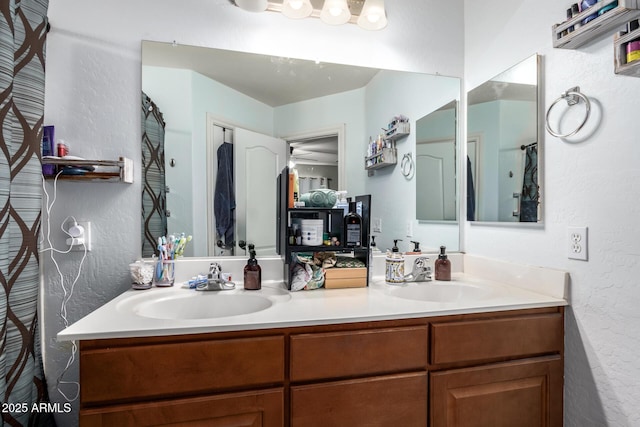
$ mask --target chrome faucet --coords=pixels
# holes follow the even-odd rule
[[[425,257],[417,257],[414,261],[412,272],[404,276],[405,282],[414,282],[431,281],[431,268],[428,264],[429,258]]]
[[[210,266],[207,281],[208,282],[197,285],[196,290],[201,291],[217,291],[230,290],[235,289],[236,286],[234,282],[229,281],[223,278],[220,264],[214,262],[210,264]]]

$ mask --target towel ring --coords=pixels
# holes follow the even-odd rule
[[[555,137],[564,138],[574,135],[581,130],[586,123],[590,115],[591,104],[589,100],[585,95],[581,93],[579,87],[575,87],[568,90],[552,103],[547,111],[545,119],[546,130]],[[549,116],[552,109],[556,104],[562,100],[566,100],[569,107],[578,104],[580,99],[581,99],[585,102],[586,110],[585,116],[581,124],[574,130],[566,134],[561,134],[552,129],[549,123]]]
[[[411,153],[406,153],[403,157],[401,164],[402,175],[407,179],[410,180],[413,178],[414,170],[414,164]]]

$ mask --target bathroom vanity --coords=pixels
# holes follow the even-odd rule
[[[61,333],[58,338],[80,340],[80,426],[206,425],[211,426],[292,426],[369,425],[392,426],[484,426],[488,425],[561,426],[563,421],[563,352],[566,273],[526,270],[513,277],[513,287],[491,278],[479,278],[467,272],[454,274],[452,283],[411,284],[404,288],[390,287],[376,279],[368,288],[308,291],[288,294],[272,291],[273,306],[253,313],[214,319],[169,320],[142,318],[143,301],[180,299],[184,289],[127,292]],[[480,271],[482,264],[469,258],[464,269]],[[210,293],[202,298],[228,298],[221,293]],[[531,292],[537,280],[545,293]],[[104,324],[111,315],[111,325]]]

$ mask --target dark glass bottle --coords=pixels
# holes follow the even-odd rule
[[[446,247],[441,245],[440,249],[440,253],[437,260],[436,259],[434,267],[435,271],[435,280],[446,281],[451,281],[451,263],[448,259],[445,253]]]
[[[250,250],[250,257],[247,264],[244,268],[244,289],[249,290],[261,290],[261,268],[258,264],[256,257],[255,259],[256,254],[255,250]]]
[[[356,203],[352,201],[349,205],[349,212],[344,218],[344,228],[346,233],[345,246],[347,247],[358,248],[362,246],[362,220],[361,216],[356,213]]]

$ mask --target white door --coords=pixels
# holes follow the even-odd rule
[[[257,255],[276,255],[277,211],[278,204],[277,195],[277,178],[286,164],[287,145],[284,140],[276,138],[239,128],[235,128],[235,138],[234,142],[235,154],[236,200],[236,242],[244,241],[248,244],[254,244]],[[238,248],[237,255],[241,255],[242,251]]]
[[[455,188],[456,184],[455,171],[455,141],[445,141],[441,142],[417,143],[416,164],[416,195],[417,219],[422,220],[456,220],[456,193]]]

